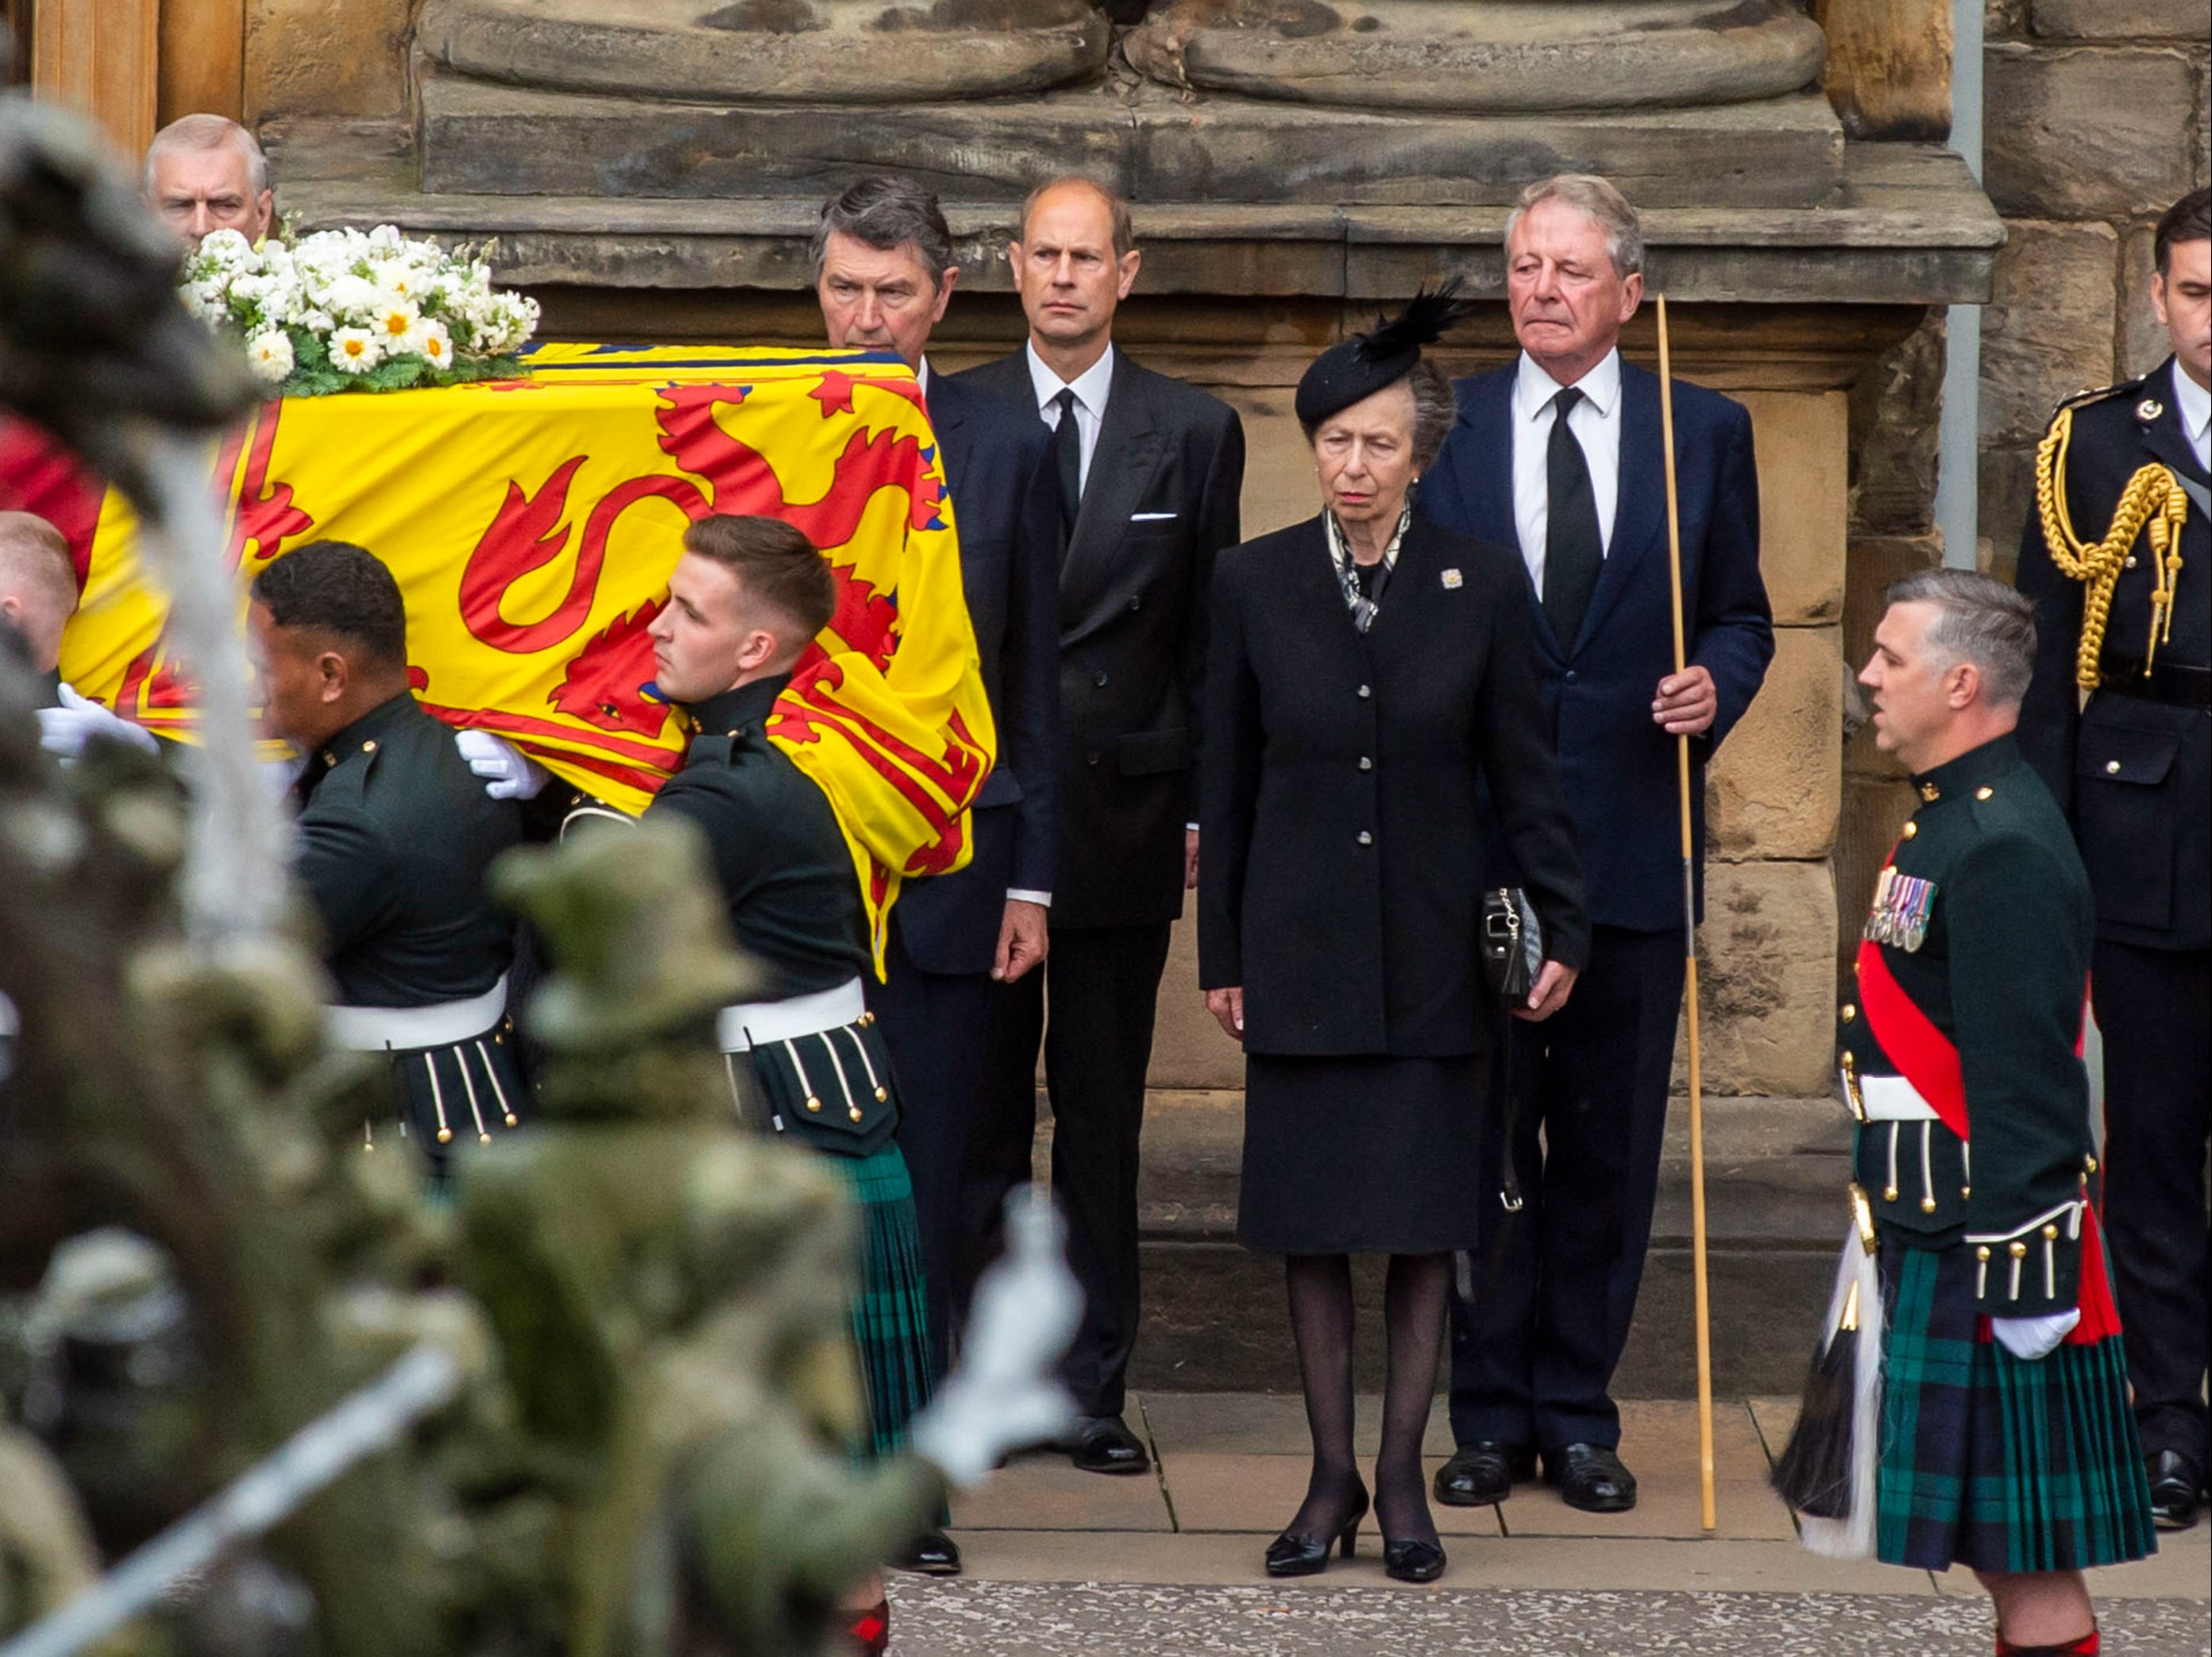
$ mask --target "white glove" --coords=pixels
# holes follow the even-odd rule
[[[1992,1336],[2019,1360],[2032,1362],[2047,1355],[2072,1331],[2081,1319],[2078,1307],[2060,1313],[2033,1316],[1991,1318]]]
[[[484,779],[487,795],[496,800],[527,800],[534,798],[547,783],[550,773],[507,741],[490,732],[466,728],[455,733],[457,750],[477,776]]]
[[[59,706],[38,710],[42,747],[67,764],[78,759],[87,742],[95,738],[105,738],[137,746],[149,753],[158,752],[158,740],[147,730],[118,716],[105,706],[82,696],[65,682],[58,690]]]

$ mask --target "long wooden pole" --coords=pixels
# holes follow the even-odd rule
[[[1717,1527],[1703,1126],[1699,1001],[1695,933],[1696,865],[1692,820],[1692,774],[1689,734],[1678,736],[1678,771],[1683,899],[1694,1302],[1702,1528],[1710,1533]],[[1681,675],[1687,667],[1667,300],[1662,295],[1656,302],[1662,399],[1662,439],[1675,674]]]

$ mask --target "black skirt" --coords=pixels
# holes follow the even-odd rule
[[[1249,1054],[1238,1235],[1246,1247],[1281,1254],[1431,1253],[1479,1247],[1484,1215],[1489,1056],[1316,1057]]]

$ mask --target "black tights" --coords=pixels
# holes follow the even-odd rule
[[[1353,1450],[1353,1298],[1348,1256],[1288,1256],[1285,1258],[1290,1312],[1315,1455],[1306,1498],[1289,1527],[1291,1534],[1316,1538],[1336,1535],[1358,1508],[1362,1494]],[[1374,1515],[1388,1538],[1438,1542],[1428,1505],[1421,1451],[1432,1400],[1447,1306],[1450,1255],[1390,1256],[1385,1293],[1387,1374],[1381,1447],[1375,1468]]]

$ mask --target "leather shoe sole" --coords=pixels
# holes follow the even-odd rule
[[[1514,1483],[1534,1477],[1534,1452],[1528,1447],[1483,1440],[1459,1448],[1436,1473],[1431,1488],[1437,1502],[1457,1507],[1494,1505],[1510,1497]]]

